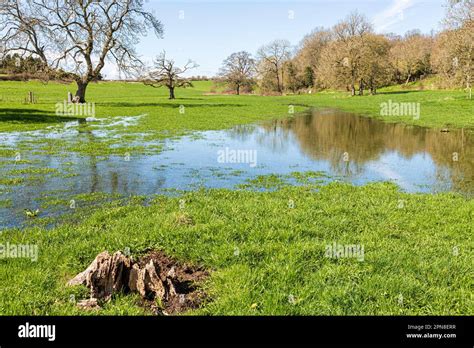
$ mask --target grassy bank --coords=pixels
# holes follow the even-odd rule
[[[167,90],[150,88],[139,83],[105,82],[89,85],[87,101],[96,103],[96,117],[124,116],[149,114],[132,130],[177,133],[188,130],[223,129],[237,124],[248,123],[271,118],[288,116],[290,104],[295,106],[295,112],[303,110],[307,107],[330,107],[378,118],[391,122],[403,122],[408,124],[431,127],[474,128],[474,104],[463,91],[445,90],[412,90],[395,87],[381,89],[377,96],[350,97],[347,93],[337,92],[318,92],[314,94],[264,97],[255,95],[238,96],[228,95],[208,95],[212,82],[195,82],[195,88],[177,90],[177,100],[167,100]],[[67,91],[74,91],[76,86],[53,83],[44,84],[39,82],[0,82],[0,131],[37,129],[68,118],[58,118],[55,114],[55,103],[64,101]],[[380,116],[380,104],[390,100],[394,102],[407,102],[420,103],[421,113],[419,120],[409,116]],[[25,104],[24,101],[29,91],[33,91],[37,99],[37,104]],[[184,106],[184,113],[180,111],[180,106]]]
[[[105,205],[103,209],[78,224],[68,224],[49,230],[38,228],[5,231],[0,236],[0,243],[39,245],[39,257],[37,263],[24,259],[0,259],[0,314],[85,314],[77,309],[71,300],[86,297],[86,289],[64,287],[67,280],[86,267],[99,252],[130,249],[133,255],[140,255],[150,248],[163,250],[170,255],[205,266],[213,272],[211,277],[203,286],[213,300],[193,314],[227,314],[262,315],[266,314],[339,315],[373,314],[442,315],[474,314],[472,261],[474,202],[453,194],[419,195],[401,193],[391,184],[375,184],[362,187],[334,183],[323,187],[309,186],[299,187],[284,186],[273,192],[215,190],[190,192],[180,197],[159,196],[148,206],[133,204],[122,207]],[[147,314],[137,305],[138,297],[118,295],[97,314]],[[331,258],[326,256],[326,246],[336,243],[342,245],[358,245],[364,248],[363,259],[351,257]]]

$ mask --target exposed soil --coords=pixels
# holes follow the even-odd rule
[[[144,299],[143,304],[148,307],[156,314],[175,314],[184,312],[190,309],[196,309],[205,301],[207,297],[205,293],[199,288],[199,284],[209,276],[209,272],[200,267],[180,263],[179,261],[169,257],[160,251],[151,251],[138,260],[140,267],[145,267],[151,260],[156,267],[157,273],[162,281],[170,279],[174,287],[175,291],[162,302],[163,308],[159,308],[156,303],[155,299]]]

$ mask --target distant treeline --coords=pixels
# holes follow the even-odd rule
[[[75,74],[66,72],[60,68],[55,70],[47,67],[41,59],[30,56],[22,56],[17,53],[12,54],[8,54],[4,57],[0,59],[0,80],[6,80],[25,81],[30,79],[53,80],[67,82],[71,82],[75,80]],[[99,74],[99,77],[95,80],[103,80],[102,75]]]
[[[204,76],[199,75],[195,76],[192,76],[188,78],[189,80],[194,81],[208,81],[212,80],[212,78],[207,76]]]
[[[366,90],[375,94],[378,88],[395,84],[407,84],[430,75],[439,75],[440,87],[454,87],[471,88],[474,74],[474,2],[470,0],[448,1],[443,31],[426,35],[417,30],[409,31],[403,36],[392,34],[377,34],[365,16],[355,12],[331,28],[318,28],[304,38],[295,50],[287,40],[276,40],[259,48],[255,58],[246,51],[234,53],[225,60],[218,79],[237,94],[242,91],[251,92],[257,85],[262,93],[296,92],[305,89],[340,89],[350,91],[352,95],[358,94],[362,95]]]

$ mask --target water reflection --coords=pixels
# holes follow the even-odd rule
[[[384,123],[373,119],[335,111],[327,110],[323,111],[314,111],[303,116],[284,120],[278,120],[261,126],[266,132],[259,136],[259,142],[264,146],[271,146],[276,151],[282,151],[293,141],[297,141],[301,150],[311,158],[317,161],[326,160],[331,164],[331,168],[335,173],[347,175],[358,175],[367,170],[367,165],[374,162],[383,161],[385,156],[392,154],[397,155],[406,161],[413,161],[413,170],[423,170],[415,160],[421,156],[425,159],[430,158],[435,166],[435,176],[441,186],[450,186],[452,190],[472,193],[474,188],[474,137],[470,134],[463,130],[456,130],[445,133],[435,130],[419,127],[412,127],[399,124]],[[345,154],[349,161],[341,160]]]
[[[111,156],[107,158],[68,153],[58,157],[32,150],[31,156],[25,152],[25,158],[34,161],[23,167],[56,168],[60,174],[45,175],[41,180],[27,180],[21,185],[0,188],[0,200],[11,200],[11,206],[0,206],[0,228],[18,226],[25,220],[23,209],[40,207],[45,198],[63,199],[67,202],[76,195],[101,192],[125,196],[164,193],[168,189],[191,190],[199,187],[214,188],[232,188],[258,175],[275,174],[285,175],[297,171],[323,171],[335,178],[359,185],[377,181],[392,181],[408,192],[425,192],[454,191],[472,196],[474,192],[474,136],[461,130],[444,133],[430,129],[385,123],[372,119],[331,110],[316,110],[300,116],[254,125],[242,125],[229,130],[201,132],[192,136],[166,140],[164,146],[165,150],[154,155],[132,155],[128,162],[121,156]],[[248,163],[219,163],[217,152],[225,148],[257,151],[257,167],[250,167]],[[103,142],[103,137],[88,127],[78,127],[76,133],[67,128],[56,136],[87,144]],[[1,169],[2,174],[21,168],[4,157]],[[42,209],[42,216],[70,213],[68,205],[55,210]],[[22,135],[14,133],[15,144],[22,142]],[[27,142],[34,136],[28,133],[23,140]],[[63,175],[68,173],[78,174],[74,176]]]

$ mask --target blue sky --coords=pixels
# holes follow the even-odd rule
[[[151,35],[145,38],[137,45],[137,49],[146,62],[163,50],[179,64],[184,64],[189,58],[201,65],[190,73],[194,75],[203,75],[212,76],[216,74],[223,60],[233,52],[244,50],[254,54],[261,45],[276,39],[287,39],[294,45],[298,44],[304,36],[318,26],[331,27],[352,11],[357,9],[361,13],[365,14],[374,25],[376,31],[382,33],[391,32],[402,34],[411,29],[419,29],[425,33],[440,29],[440,23],[444,15],[443,0],[297,0],[291,1],[262,0],[148,0],[146,6],[150,10],[162,21],[165,30],[163,40]],[[115,78],[115,68],[109,64],[104,71],[108,78]]]

